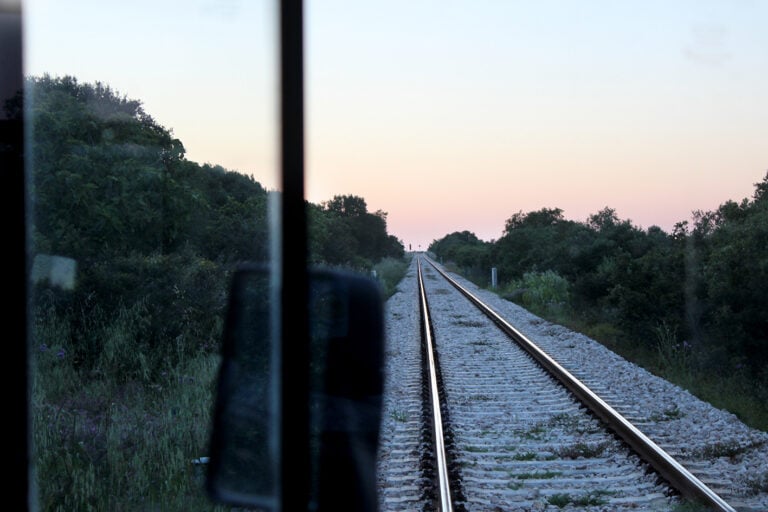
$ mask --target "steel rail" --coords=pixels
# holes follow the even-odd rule
[[[587,407],[648,463],[665,479],[686,498],[709,507],[713,510],[725,512],[737,511],[631,423],[541,349],[480,300],[441,269],[430,258],[425,258],[433,267],[439,273],[472,302],[542,366],[569,390]]]
[[[417,260],[418,278],[423,331],[425,340],[428,363],[431,402],[433,413],[433,426],[436,464],[438,472],[437,477],[437,484],[439,491],[440,511],[449,512],[453,510],[448,472],[441,411],[433,349],[433,344],[431,330],[431,325],[422,274],[421,261]]]

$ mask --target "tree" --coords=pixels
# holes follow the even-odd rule
[[[597,213],[589,216],[587,222],[587,226],[596,231],[600,231],[607,228],[614,226],[620,222],[616,210],[608,207],[606,207]]]
[[[753,197],[756,202],[760,202],[768,198],[768,171],[762,181],[762,182],[755,184],[755,191]]]
[[[552,226],[564,221],[563,210],[559,208],[542,208],[542,209],[524,214],[520,211],[508,219],[505,224],[505,233],[523,227],[541,227]]]
[[[322,227],[323,232],[314,235],[310,232],[310,246],[320,250],[313,258],[317,260],[339,265],[348,265],[356,268],[369,267],[375,262],[385,257],[398,257],[404,255],[404,249],[401,243],[388,235],[386,221],[387,213],[381,210],[374,213],[369,213],[364,199],[358,196],[346,195],[338,195],[322,204],[321,212],[325,217],[322,223],[315,220],[313,226]]]
[[[702,320],[706,330],[708,343],[713,351],[724,356],[719,359],[721,370],[728,371],[737,365],[742,365],[758,376],[768,363],[768,303],[765,299],[765,291],[768,287],[768,203],[764,202],[765,180],[756,186],[755,199],[737,204],[731,201],[724,203],[713,215],[719,222],[700,243],[706,246],[702,263],[702,289],[700,293],[706,305]]]
[[[351,195],[337,195],[323,204],[325,210],[332,212],[345,217],[355,217],[363,215],[367,213],[367,206],[365,201],[362,197]]]

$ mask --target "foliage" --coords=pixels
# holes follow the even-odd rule
[[[214,384],[219,361],[216,355],[200,355],[162,374],[150,382],[143,378],[132,379],[134,362],[140,362],[143,353],[131,347],[132,326],[138,319],[140,312],[120,310],[115,320],[104,317],[92,323],[95,329],[110,336],[99,367],[92,372],[81,372],[74,357],[59,341],[66,327],[56,317],[39,318],[35,327],[38,344],[33,353],[35,358],[31,403],[34,451],[40,510],[191,510],[201,511],[224,510],[211,504],[204,492],[202,471],[196,471],[192,461],[206,453]]]
[[[709,381],[713,378],[731,382],[728,387],[738,388],[740,394],[724,401],[743,418],[750,418],[762,428],[768,428],[765,407],[747,411],[748,397],[763,397],[768,386],[768,303],[765,299],[768,275],[768,173],[749,200],[724,202],[716,211],[694,211],[691,221],[678,222],[670,235],[655,225],[643,230],[620,218],[614,209],[606,207],[581,222],[567,220],[560,208],[543,208],[537,211],[514,213],[506,222],[503,237],[492,243],[481,242],[470,232],[449,234],[429,246],[439,260],[469,277],[488,273],[495,266],[503,282],[500,293],[543,316],[574,325],[626,355],[642,358],[643,364],[723,405],[724,398]],[[473,279],[477,284],[485,286],[487,281]],[[483,268],[472,269],[472,262]]]
[[[669,374],[686,375],[691,371],[691,345],[687,341],[679,342],[677,334],[667,324],[661,323],[654,330],[656,335],[658,359],[662,372]]]
[[[557,493],[550,495],[546,502],[561,509],[571,505],[578,507],[598,506],[603,505],[609,502],[604,496],[611,493],[607,491],[595,491],[585,495],[577,496],[572,496],[567,493]]]
[[[490,283],[490,273],[489,244],[477,238],[475,234],[468,231],[450,233],[443,238],[432,242],[428,249],[432,252],[447,266],[452,266],[471,280],[480,285],[484,286]]]
[[[525,306],[535,311],[556,311],[567,307],[570,301],[569,294],[569,282],[552,270],[541,272],[526,272],[520,279],[512,281],[507,287],[506,296],[515,299]]]
[[[61,255],[76,259],[80,273],[75,291],[65,293],[38,285],[35,302],[41,311],[49,310],[70,322],[69,343],[83,369],[92,369],[104,348],[90,323],[99,317],[113,317],[116,311],[144,311],[144,321],[128,329],[149,360],[157,363],[150,371],[154,374],[200,351],[209,351],[217,347],[214,334],[223,312],[228,274],[239,261],[267,261],[269,254],[268,206],[271,194],[251,177],[208,164],[202,166],[185,159],[184,145],[143,110],[140,102],[123,97],[104,84],[81,84],[74,77],[54,78],[47,76],[28,79],[27,87],[34,143],[31,148],[33,213],[32,232],[34,252]],[[323,205],[307,204],[310,223],[310,262],[357,269],[369,273],[379,260],[404,256],[402,244],[386,232],[386,212],[368,213],[364,198],[338,195]]]
[[[733,366],[745,364],[757,371],[768,366],[768,303],[765,299],[765,291],[768,287],[768,201],[763,194],[756,193],[757,200],[736,206],[734,202],[722,205],[718,211],[717,228],[702,240],[706,257],[702,264],[703,293],[700,299],[708,306],[702,319],[711,341],[722,346]]]
[[[376,279],[380,282],[383,290],[384,298],[387,299],[396,292],[397,286],[404,277],[407,272],[412,256],[404,256],[400,258],[387,257],[383,259],[374,266]]]
[[[63,290],[42,279],[32,287],[35,346],[32,409],[35,451],[41,510],[213,510],[202,492],[202,473],[189,465],[191,460],[205,454],[214,376],[230,274],[241,261],[268,262],[270,253],[269,204],[279,202],[279,192],[265,190],[253,177],[209,164],[200,165],[186,159],[184,145],[145,111],[141,102],[124,97],[103,83],[84,84],[71,77],[55,78],[47,76],[28,78],[23,95],[33,136],[29,150],[32,255],[56,255],[75,259],[78,271],[75,289]],[[325,205],[306,204],[310,225],[310,262],[370,272],[375,268],[390,292],[402,275],[403,245],[386,231],[386,212],[368,213],[364,199],[354,196],[337,196]],[[5,104],[8,114],[21,115],[21,93]]]
[[[388,235],[386,223],[387,213],[380,211],[373,213],[368,212],[365,200],[361,197],[349,195],[336,195],[333,199],[318,206],[310,205],[308,210],[310,258],[313,262],[368,271],[372,269],[374,263],[385,257],[399,258],[404,256],[404,248],[401,242],[392,235]]]

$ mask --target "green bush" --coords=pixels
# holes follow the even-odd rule
[[[552,270],[541,272],[526,272],[521,279],[512,281],[507,287],[505,294],[520,304],[537,312],[552,312],[561,311],[569,307],[570,297],[570,286],[567,280]]]
[[[382,286],[385,299],[389,298],[395,293],[397,286],[406,274],[412,256],[404,256],[400,258],[387,257],[382,260],[373,267],[377,278]]]

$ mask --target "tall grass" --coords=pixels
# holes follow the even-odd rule
[[[382,287],[384,298],[387,299],[395,293],[398,285],[407,272],[412,255],[406,255],[401,258],[393,258],[389,257],[382,260],[374,266],[375,275]]]
[[[109,316],[97,307],[65,318],[39,306],[33,328],[31,404],[33,459],[39,509],[43,511],[222,511],[230,508],[213,504],[204,493],[205,466],[192,463],[207,454],[219,356],[202,348],[196,353],[189,348],[218,346],[222,323],[217,320],[211,333],[183,330],[174,340],[161,342],[161,350],[147,340],[147,325],[154,312],[140,301]],[[385,297],[391,296],[407,271],[410,257],[385,259],[374,266]]]
[[[101,339],[103,349],[96,367],[85,372],[66,343],[70,329],[66,322],[46,313],[37,319],[34,331],[37,346],[33,348],[31,407],[33,455],[39,509],[45,511],[133,511],[162,510],[209,511],[226,510],[211,503],[203,491],[204,470],[192,463],[194,459],[206,455],[218,356],[201,353],[153,377],[150,368],[149,355],[136,350],[135,325],[143,320],[141,308],[121,309],[114,318],[100,318],[92,324]]]
[[[520,304],[538,315],[561,319],[568,316],[569,312],[570,294],[568,281],[552,270],[541,272],[527,272],[519,279],[510,282],[500,292],[503,296]]]

